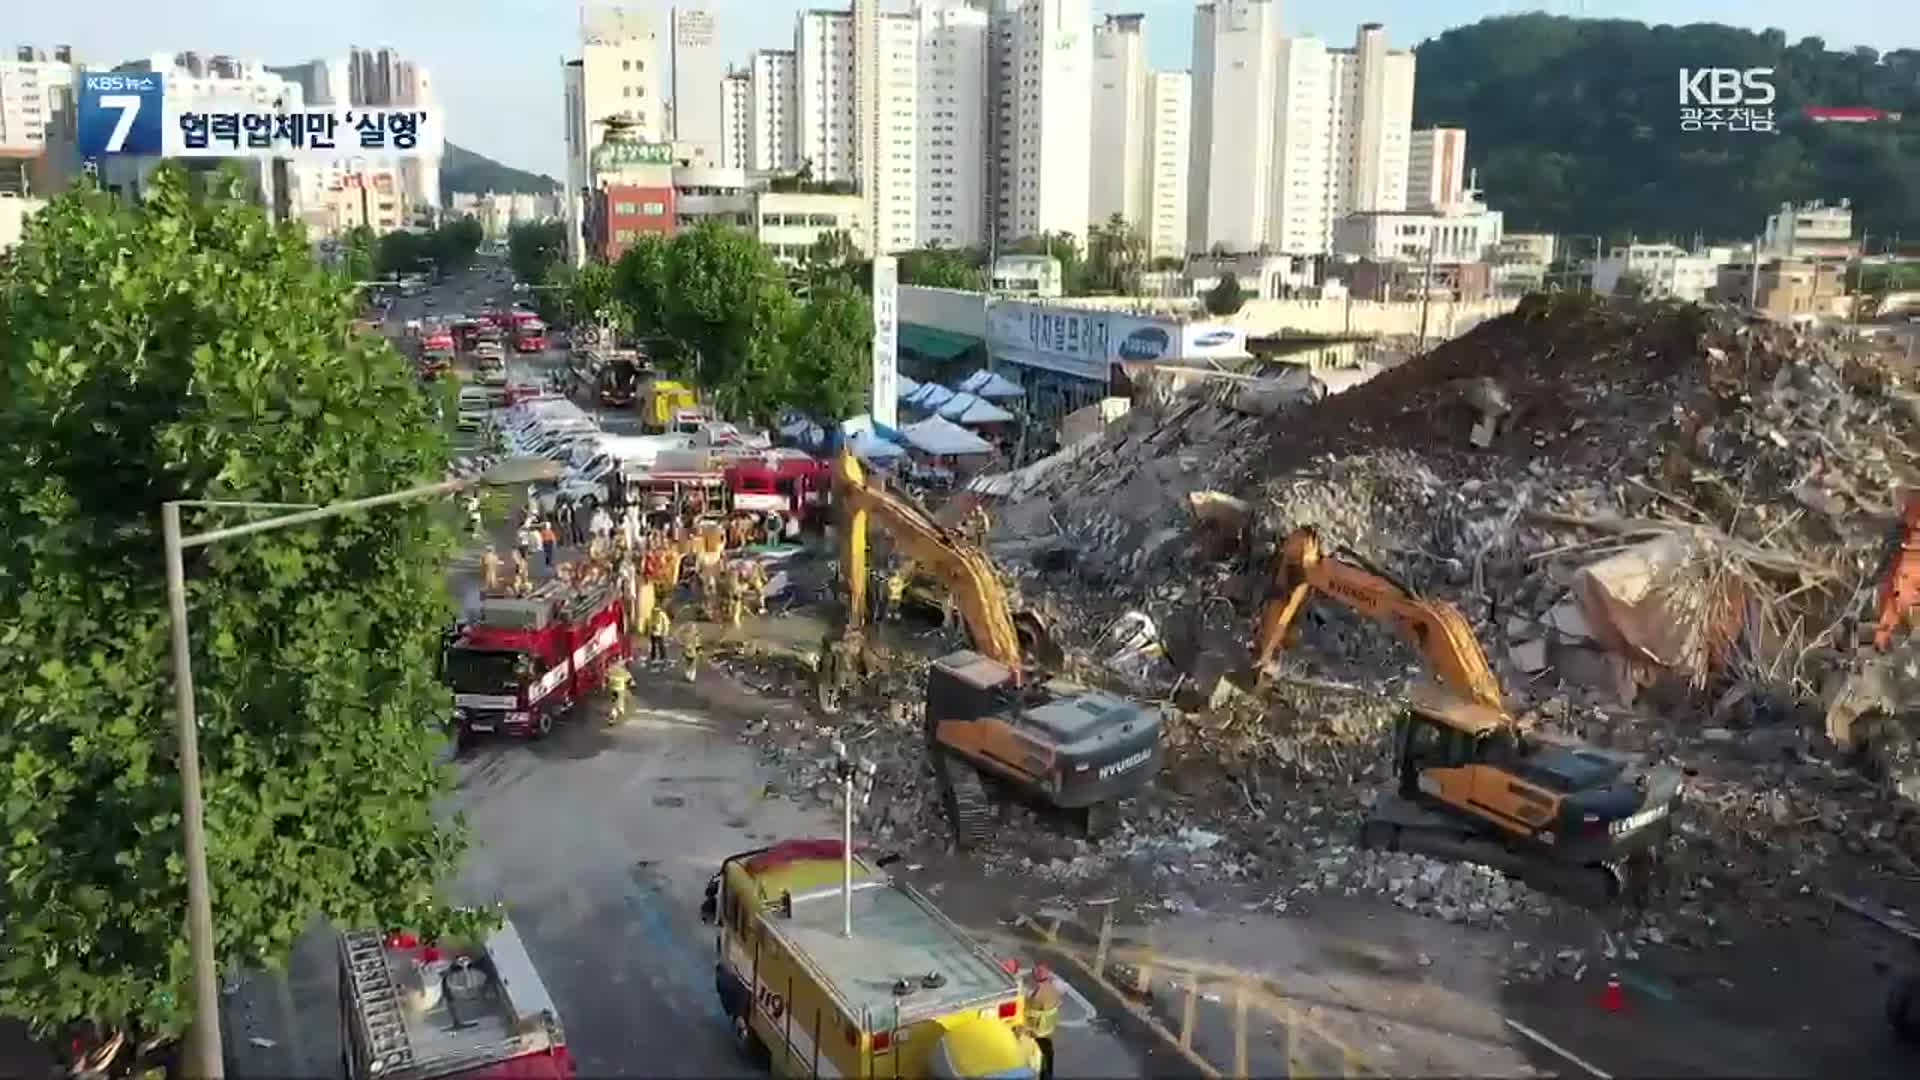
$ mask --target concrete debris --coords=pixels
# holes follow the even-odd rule
[[[1388,897],[1396,906],[1450,922],[1481,926],[1504,925],[1508,918],[1517,914],[1547,916],[1555,909],[1549,898],[1495,870],[1476,865],[1446,862],[1411,853],[1370,851],[1340,845],[1315,860],[1310,873],[1301,882],[1278,899],[1293,905],[1302,897],[1324,894],[1356,895],[1359,891]]]

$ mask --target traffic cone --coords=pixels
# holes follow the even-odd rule
[[[1621,983],[1617,974],[1610,974],[1600,997],[1600,1006],[1604,1011],[1617,1013],[1625,1010],[1626,1003]]]

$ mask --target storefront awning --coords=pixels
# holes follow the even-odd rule
[[[976,337],[911,323],[901,322],[898,327],[898,347],[933,361],[950,361],[981,345],[983,341]]]

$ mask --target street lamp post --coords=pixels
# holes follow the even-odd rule
[[[521,484],[552,475],[556,464],[544,459],[508,459],[485,473],[327,505],[198,500],[176,500],[163,503],[161,511],[175,693],[176,735],[180,758],[183,849],[188,881],[188,929],[195,1012],[193,1055],[198,1057],[196,1075],[222,1080],[224,1072],[214,938],[204,822],[204,810],[188,630],[184,551],[230,539],[323,520],[355,512],[451,494],[481,484]],[[182,534],[180,512],[183,507],[294,511],[269,518],[194,534]]]

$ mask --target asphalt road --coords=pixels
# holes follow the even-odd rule
[[[582,1077],[749,1075],[732,1043],[713,985],[714,934],[697,919],[705,881],[726,856],[787,837],[838,835],[838,819],[823,806],[764,795],[775,777],[736,733],[748,722],[798,706],[765,699],[711,667],[692,685],[636,667],[633,711],[618,727],[590,718],[563,726],[545,741],[484,743],[458,760],[459,785],[445,809],[465,814],[475,842],[456,890],[463,901],[504,902],[560,1010]],[[234,1077],[338,1075],[340,1056],[333,938],[318,926],[298,947],[285,977],[254,976],[227,995],[227,1038]],[[1093,1011],[1070,1012],[1057,1040],[1063,1074],[1142,1075],[1141,1052]],[[471,276],[444,285],[436,304],[399,300],[390,318],[396,328],[407,318],[467,311],[506,289],[469,280]],[[964,924],[994,923],[997,904],[951,913]]]

